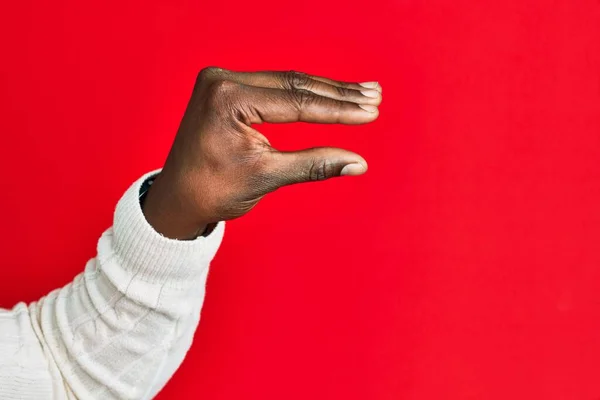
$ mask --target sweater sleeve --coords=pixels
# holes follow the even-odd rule
[[[97,244],[97,256],[87,262],[84,271],[63,288],[54,291],[28,307],[32,327],[46,357],[52,384],[53,397],[57,399],[151,399],[158,393],[181,364],[190,345],[200,317],[209,265],[221,242],[224,231],[224,223],[220,222],[208,236],[189,241],[182,241],[166,238],[155,231],[144,218],[139,202],[139,192],[142,184],[148,177],[157,174],[158,170],[144,175],[128,189],[118,203],[115,211],[113,226],[103,233]]]

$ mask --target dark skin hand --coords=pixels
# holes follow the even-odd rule
[[[199,75],[172,147],[162,170],[149,190],[143,205],[144,216],[156,231],[171,239],[194,239],[219,221],[228,220],[242,216],[254,207],[263,196],[283,186],[297,183],[323,180],[344,175],[362,175],[367,169],[367,162],[356,153],[337,148],[323,147],[291,152],[281,152],[272,147],[266,137],[252,128],[252,124],[294,122],[360,124],[372,122],[378,117],[378,106],[381,102],[381,86],[375,82],[359,83],[341,82],[297,72],[235,72],[217,68],[205,68]]]

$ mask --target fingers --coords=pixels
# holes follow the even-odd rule
[[[378,106],[382,102],[382,97],[380,92],[376,90],[362,87],[360,89],[356,88],[351,88],[349,84],[336,86],[320,80],[314,79],[306,75],[301,74],[291,80],[289,84],[290,78],[288,78],[288,84],[291,89],[303,89],[308,90],[316,94],[338,100],[347,101],[362,104],[369,104]]]
[[[284,72],[276,71],[244,72],[238,72],[217,68],[210,68],[205,70],[205,74],[218,79],[224,79],[250,86],[289,90],[297,89],[310,91],[318,95],[338,100],[352,102],[359,104],[379,105],[382,100],[381,91],[381,87],[377,82],[355,83],[343,82],[293,71]]]
[[[372,89],[378,91],[381,95],[382,89],[381,85],[377,82],[371,81],[373,82],[366,82],[358,83],[346,82],[338,81],[327,78],[315,76],[312,76],[313,79],[327,83],[333,86],[340,87],[357,90]]]
[[[378,108],[374,105],[362,104],[337,100],[327,97],[320,96],[307,90],[297,89],[285,90],[247,86],[241,85],[240,90],[240,103],[238,111],[238,118],[248,125],[261,122],[278,123],[300,122],[319,123],[364,124],[375,120],[379,114]]]
[[[351,176],[360,175],[366,172],[367,168],[367,163],[360,155],[340,148],[324,147],[320,147],[292,152],[272,152],[267,166],[269,179],[266,180],[268,186],[266,191],[272,191],[282,186],[299,183],[324,180],[344,175]]]

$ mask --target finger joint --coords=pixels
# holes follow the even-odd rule
[[[307,106],[311,104],[314,99],[313,93],[307,90],[303,89],[293,89],[289,91],[289,93],[292,102],[294,106],[298,111],[300,113],[307,108]]]
[[[351,93],[351,89],[350,89],[346,87],[339,86],[335,86],[335,89],[340,98],[347,98]]]
[[[301,72],[293,71],[288,72],[284,73],[284,87],[288,89],[309,89],[310,84],[311,80],[307,74]]]
[[[328,160],[321,160],[319,161],[313,161],[310,166],[308,174],[309,181],[319,181],[327,179],[333,177],[334,173],[334,164]]]
[[[210,83],[207,88],[205,93],[207,105],[214,111],[231,111],[234,103],[235,103],[235,95],[240,84],[226,80],[219,79]]]
[[[222,69],[217,67],[211,66],[203,68],[198,74],[197,79],[198,82],[204,82],[211,79],[214,79],[219,76],[222,71]]]

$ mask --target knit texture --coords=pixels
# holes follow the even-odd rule
[[[155,231],[144,218],[139,202],[140,188],[144,181],[160,172],[156,170],[143,176],[130,186],[118,203],[115,211],[113,225],[101,235],[97,245],[97,256],[88,261],[83,272],[67,285],[28,305],[19,302],[12,310],[0,310],[0,400],[91,399],[151,399],[160,391],[182,362],[190,346],[200,317],[209,265],[221,242],[224,232],[224,223],[220,222],[208,236],[189,241],[182,241],[166,238]]]

